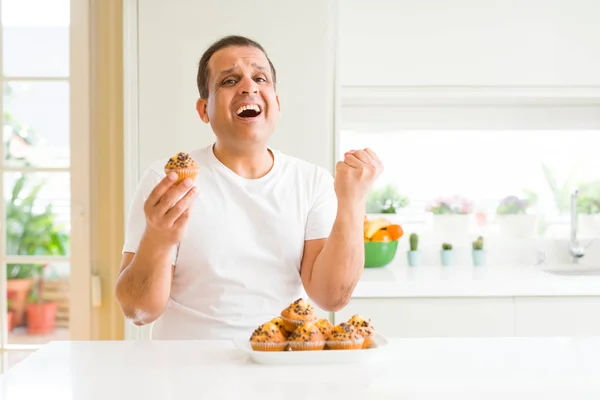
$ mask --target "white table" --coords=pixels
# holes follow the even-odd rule
[[[0,377],[0,398],[4,400],[99,400],[142,399],[146,400],[191,399],[328,399],[478,399],[569,399],[600,399],[600,337],[583,338],[504,338],[400,339],[392,340],[381,362],[369,365],[301,366],[275,367],[254,364],[230,342],[210,341],[55,342],[47,345]]]

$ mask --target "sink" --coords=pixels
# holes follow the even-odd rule
[[[542,268],[542,271],[548,273],[556,275],[577,276],[600,275],[600,267],[594,266],[584,266],[576,264],[570,265],[561,265],[549,266]]]

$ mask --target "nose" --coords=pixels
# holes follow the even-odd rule
[[[249,77],[244,77],[239,86],[239,94],[243,95],[247,95],[256,94],[258,91],[258,86],[257,84],[254,80]]]

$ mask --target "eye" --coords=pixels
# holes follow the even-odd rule
[[[227,79],[222,82],[222,85],[232,85],[236,83],[236,80],[232,78],[228,79]]]
[[[256,78],[256,81],[259,82],[267,82],[267,80],[266,79],[262,77],[260,77]]]

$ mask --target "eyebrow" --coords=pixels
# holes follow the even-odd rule
[[[220,78],[233,72],[234,72],[237,67],[237,65],[226,70],[221,71],[221,73],[217,76]],[[252,63],[251,66],[256,68],[259,70],[263,71],[267,69],[265,66],[257,64],[258,63]]]

